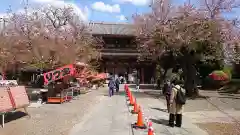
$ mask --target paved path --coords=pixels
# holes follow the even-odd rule
[[[99,104],[97,104],[91,113],[87,114],[85,118],[82,122],[78,124],[70,131],[69,135],[96,135],[100,134],[105,135],[147,135],[147,130],[138,130],[132,129],[131,124],[136,122],[137,116],[130,113],[130,110],[132,110],[132,107],[127,106],[126,101],[123,90],[123,85],[120,88],[120,94],[112,97],[105,96]],[[171,128],[166,126],[168,119],[168,114],[161,109],[166,108],[164,104],[160,101],[156,99],[149,97],[138,97],[137,93],[138,94],[142,92],[134,93],[136,97],[138,102],[142,107],[144,112],[144,116],[148,117],[152,120],[156,135],[209,135],[205,132],[192,123],[190,119],[185,117],[183,123],[183,128]],[[104,93],[107,94],[107,91]]]
[[[93,111],[86,116],[84,122],[82,122],[78,124],[70,131],[70,135],[130,135],[132,134],[131,125],[131,121],[128,108],[126,106],[125,96],[121,95],[115,95],[111,98],[107,96],[107,92],[106,90],[105,95],[106,95],[102,101],[95,107]],[[123,86],[122,85],[121,90],[123,90]]]
[[[157,99],[155,99],[146,95],[140,91],[141,92],[135,92],[137,91],[133,92],[137,99],[137,102],[142,106],[145,117],[149,118],[153,123],[153,127],[155,131],[156,135],[207,135],[209,134],[192,123],[194,122],[189,118],[185,116],[183,116],[183,124],[182,128],[176,128],[178,127],[172,128],[168,126],[167,127],[168,121],[168,114],[166,111],[166,107],[164,103]],[[142,133],[139,134],[143,135]]]

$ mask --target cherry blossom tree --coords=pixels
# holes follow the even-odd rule
[[[155,60],[160,60],[159,58],[165,53],[169,53],[176,58],[171,57],[173,62],[174,60],[176,64],[179,64],[183,71],[185,87],[189,95],[195,94],[199,91],[196,91],[196,75],[197,71],[196,66],[196,61],[200,59],[206,59],[213,58],[221,60],[224,56],[223,55],[223,46],[227,45],[236,47],[238,42],[238,30],[232,25],[231,21],[224,18],[220,16],[222,11],[229,11],[233,8],[238,7],[238,4],[234,1],[225,3],[221,0],[216,1],[212,1],[217,3],[215,4],[211,4],[211,9],[207,0],[205,2],[205,7],[197,8],[189,2],[183,5],[175,7],[171,5],[170,1],[162,0],[158,0],[153,3],[152,8],[152,12],[148,14],[140,15],[135,15],[134,20],[136,28],[136,35],[138,40],[141,45],[139,46],[139,50],[142,54],[143,57],[149,57]],[[227,6],[227,4],[231,4],[231,7]],[[168,58],[169,62],[169,56],[164,58]]]
[[[1,24],[2,24],[0,36],[1,40],[0,45],[0,66],[1,74],[4,75],[7,70],[16,70],[15,68],[18,64],[26,62],[28,58],[27,54],[29,53],[27,49],[26,50],[27,45],[26,44],[22,44],[21,39],[19,36],[9,29],[9,25],[12,20],[8,17],[5,17],[1,18]],[[15,16],[13,15],[10,17],[14,18]],[[17,26],[13,26],[14,29]]]
[[[99,48],[101,48],[101,39],[93,38],[88,29],[88,24],[82,21],[77,14],[75,14],[71,7],[56,8],[56,7],[51,6],[41,9],[33,10],[29,10],[29,8],[25,8],[24,12],[18,13],[12,13],[8,16],[7,20],[8,20],[7,24],[2,32],[2,36],[0,36],[6,40],[2,40],[1,46],[5,46],[4,51],[2,47],[1,48],[2,53],[1,58],[2,63],[7,64],[11,61],[2,56],[11,56],[9,55],[4,55],[7,53],[17,55],[11,58],[16,58],[17,61],[23,62],[40,69],[48,68],[55,68],[62,65],[75,63],[77,61],[88,63],[93,59],[98,59],[99,55]],[[24,51],[23,59],[20,60],[18,55],[20,51]],[[19,52],[14,52],[13,45],[17,47],[21,47],[21,49],[15,49]],[[9,43],[11,46],[10,48]]]

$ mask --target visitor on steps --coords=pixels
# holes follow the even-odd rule
[[[114,95],[115,83],[114,79],[115,78],[111,77],[108,84],[109,90],[109,95],[110,97]]]
[[[167,110],[169,114],[170,111],[170,100],[172,89],[172,85],[170,81],[168,80],[164,83],[163,92],[164,97],[165,95],[167,106]]]
[[[179,127],[181,127],[182,123],[182,118],[183,108],[186,102],[186,97],[185,93],[186,93],[184,88],[183,88],[175,82],[173,82],[174,84],[172,86],[172,91],[170,99],[170,107],[169,122],[169,126],[174,127],[174,126]]]

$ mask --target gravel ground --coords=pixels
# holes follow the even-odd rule
[[[199,127],[205,130],[210,134],[208,135],[240,135],[240,128],[239,124],[235,123],[196,123]]]
[[[87,94],[80,95],[78,100],[74,100],[70,103],[58,104],[48,104],[44,105],[39,108],[28,108],[28,112],[30,113],[31,117],[32,118],[28,118],[27,116],[16,119],[17,115],[21,115],[24,113],[17,113],[14,115],[7,118],[5,119],[13,119],[6,123],[4,128],[0,130],[0,135],[67,135],[69,131],[73,126],[81,121],[85,114],[89,112],[94,106],[95,105],[100,102],[103,97],[105,92],[103,91],[107,88],[101,88],[97,91],[93,90],[93,91]]]

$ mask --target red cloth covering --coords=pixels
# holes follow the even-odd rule
[[[97,75],[96,78],[105,79],[107,78],[107,74],[105,73],[101,73]]]
[[[7,112],[14,109],[14,107],[10,98],[9,91],[8,93],[7,87],[0,87],[0,112]]]
[[[16,108],[20,108],[30,104],[27,93],[26,94],[26,90],[24,86],[17,86],[13,87],[10,87],[10,91],[12,95],[15,105]]]

